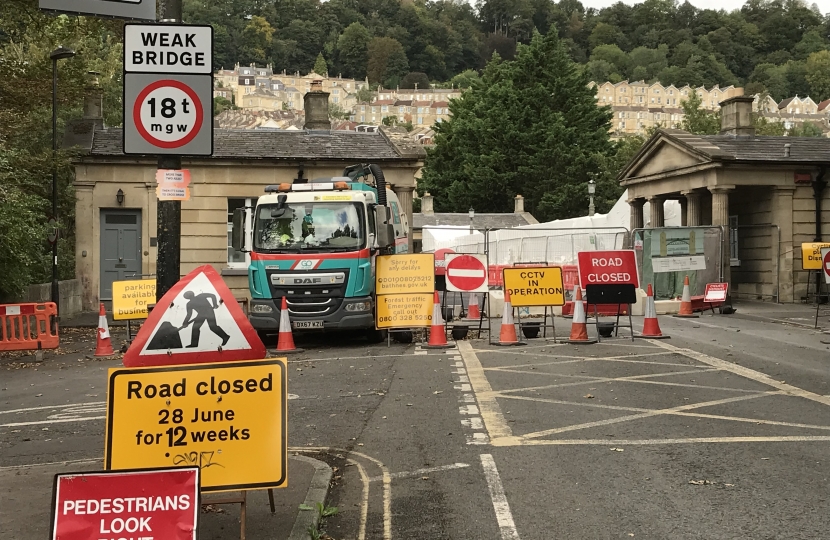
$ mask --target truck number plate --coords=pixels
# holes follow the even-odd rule
[[[324,329],[324,321],[292,321],[292,328],[297,329],[308,329],[313,328]]]

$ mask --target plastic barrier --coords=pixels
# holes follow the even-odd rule
[[[55,303],[36,303],[0,305],[0,351],[53,349],[59,347],[59,337],[56,329],[52,333],[51,318],[57,316],[57,307]]]

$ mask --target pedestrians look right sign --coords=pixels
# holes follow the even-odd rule
[[[212,112],[213,108],[212,45],[212,27],[189,25],[157,25],[129,24],[125,27],[124,58],[124,154],[211,155],[213,150]]]

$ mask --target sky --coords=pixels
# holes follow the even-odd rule
[[[744,0],[689,0],[691,4],[701,9],[724,9],[730,11],[735,9],[739,9],[744,5]],[[620,0],[581,0],[582,4],[586,7],[600,8],[608,6]],[[807,5],[817,4],[822,13],[826,13],[830,12],[830,0],[807,0]],[[621,0],[628,4],[640,3],[639,0]]]

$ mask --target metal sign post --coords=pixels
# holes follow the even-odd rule
[[[192,155],[211,155],[213,151],[212,47],[213,43],[213,27],[175,24],[182,20],[181,0],[159,1],[159,18],[163,25],[130,24],[125,26],[124,56],[124,154],[158,154],[158,170],[181,170],[181,156]],[[160,299],[180,279],[181,221],[180,200],[159,200],[157,208],[157,276],[156,299]]]

